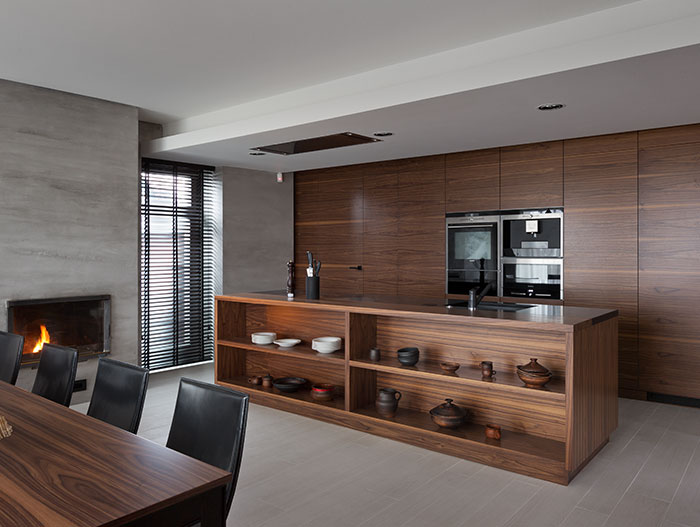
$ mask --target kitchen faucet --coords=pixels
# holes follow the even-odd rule
[[[494,285],[495,282],[491,281],[484,286],[479,294],[477,287],[470,289],[469,292],[468,309],[471,311],[475,311],[485,295]]]

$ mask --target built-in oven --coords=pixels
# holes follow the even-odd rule
[[[493,295],[497,294],[499,274],[500,234],[500,216],[492,214],[473,214],[448,214],[446,220],[446,293],[464,295],[469,294],[469,290],[476,287],[481,288],[488,283],[493,283]]]
[[[503,257],[502,286],[502,297],[521,297],[545,299],[563,299],[563,290],[562,273],[563,263],[562,259],[516,258]]]

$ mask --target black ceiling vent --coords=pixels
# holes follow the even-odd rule
[[[341,133],[318,137],[299,140],[253,148],[251,150],[284,155],[291,155],[356,145],[368,143],[380,142],[380,139],[368,137],[350,132]]]

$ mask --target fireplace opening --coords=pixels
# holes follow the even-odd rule
[[[22,365],[35,364],[39,362],[42,347],[45,342],[74,348],[78,351],[79,361],[105,354],[110,352],[110,310],[111,299],[109,295],[30,300],[8,301],[8,331],[25,336],[22,358]]]

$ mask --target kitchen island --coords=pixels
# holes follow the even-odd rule
[[[493,306],[472,311],[462,307],[447,307],[444,300],[379,297],[324,298],[320,300],[288,299],[285,294],[249,293],[216,297],[215,382],[250,394],[252,402],[315,418],[561,484],[567,484],[604,445],[617,425],[617,310],[540,305],[508,312]],[[330,383],[337,386],[335,399],[323,403],[311,397],[308,387],[291,394],[249,383],[249,378],[268,374],[274,377],[303,377],[311,383]],[[428,411],[448,398],[469,411],[469,422],[456,429],[440,428],[432,422]],[[516,366],[527,363],[533,357],[553,373],[552,380],[542,389],[526,388],[516,374]],[[394,388],[402,394],[395,417],[382,417],[374,407],[379,388]],[[251,343],[250,334],[262,331],[275,332],[279,338],[299,338],[302,344],[289,348]],[[342,336],[344,346],[336,353],[320,354],[310,347],[313,337]],[[420,348],[420,361],[414,366],[401,366],[396,357],[396,349],[409,346]],[[492,381],[481,380],[480,361],[492,361],[497,372]],[[497,424],[503,429],[500,441],[484,437],[485,424]],[[439,365],[443,360],[461,364],[456,373],[446,373]],[[369,350],[376,345],[381,351],[380,361],[369,360]]]

